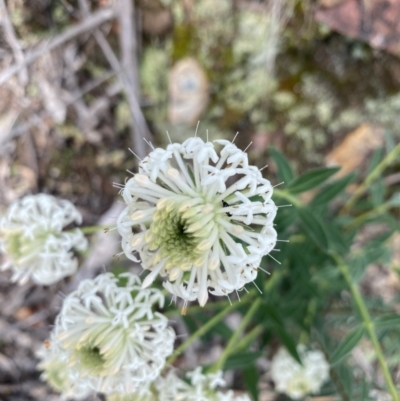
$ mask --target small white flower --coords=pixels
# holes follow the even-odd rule
[[[248,165],[247,154],[228,141],[216,141],[223,146],[219,156],[210,142],[204,143],[202,139],[195,137],[187,140],[182,144],[170,144],[166,150],[156,149],[140,162],[138,173],[126,183],[122,194],[127,206],[119,218],[117,226],[122,238],[122,247],[127,257],[136,262],[141,261],[143,268],[151,271],[142,284],[146,288],[159,275],[168,277],[163,286],[175,296],[183,298],[185,302],[197,299],[202,307],[207,301],[209,292],[215,295],[227,295],[233,291],[242,289],[244,285],[255,279],[261,259],[275,247],[277,235],[273,223],[277,209],[271,198],[273,189],[269,181],[265,179],[256,167]]]
[[[200,366],[193,371],[186,374],[187,378],[190,380],[190,384],[178,378],[174,372],[171,370],[165,378],[161,377],[155,383],[159,396],[158,400],[161,401],[251,401],[247,395],[241,396],[235,396],[232,390],[224,393],[217,390],[217,388],[225,386],[225,382],[222,377],[222,372],[220,371],[216,373],[208,374],[203,374]]]
[[[300,399],[311,393],[318,393],[322,385],[329,377],[329,365],[325,358],[324,354],[318,350],[306,351],[305,346],[299,345],[297,349],[299,355],[304,365],[300,365],[288,352],[285,348],[280,348],[272,360],[271,369],[271,375],[278,391],[286,394],[294,399]]]
[[[74,398],[78,400],[83,399],[94,393],[87,379],[82,379],[77,371],[68,368],[68,353],[64,351],[58,346],[56,341],[51,340],[46,342],[46,345],[41,348],[37,354],[40,359],[37,369],[44,371],[41,375],[41,379],[45,381],[56,391],[60,393],[62,401],[63,400]]]
[[[73,223],[81,223],[81,215],[71,202],[64,200],[59,200],[49,195],[43,194],[27,196],[11,205],[6,213],[0,220],[0,251],[7,255],[8,261],[0,268],[4,269],[12,268],[13,272],[12,280],[23,284],[31,278],[38,284],[49,285],[54,283],[65,277],[75,273],[79,264],[74,256],[73,250],[84,251],[87,246],[87,241],[80,230],[76,229],[63,232],[63,228]]]
[[[59,344],[68,354],[68,366],[78,372],[81,377],[86,377],[91,381],[93,389],[107,394],[118,393],[129,393],[145,389],[148,385],[158,377],[167,357],[172,354],[175,337],[174,331],[169,327],[167,318],[151,309],[156,305],[163,307],[164,297],[158,289],[141,289],[140,278],[127,272],[118,277],[128,282],[123,288],[116,277],[109,273],[100,275],[93,280],[86,280],[81,283],[76,291],[68,295],[64,301],[62,309],[55,322],[54,336]]]

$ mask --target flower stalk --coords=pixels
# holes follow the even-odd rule
[[[374,325],[367,308],[357,285],[353,283],[350,273],[349,268],[341,257],[340,255],[334,254],[332,256],[336,262],[338,267],[345,279],[348,285],[355,303],[359,311],[363,321],[363,323],[367,331],[373,346],[386,383],[389,391],[393,400],[394,401],[399,401],[400,399],[398,393],[394,384],[380,344],[376,334]]]
[[[353,207],[357,201],[368,189],[373,182],[380,177],[384,170],[397,159],[400,155],[400,143],[394,147],[386,156],[371,172],[366,178],[362,184],[358,186],[356,190],[343,206],[340,212],[341,216],[342,215],[349,211]]]

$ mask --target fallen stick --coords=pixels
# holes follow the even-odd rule
[[[56,48],[66,42],[81,34],[90,30],[115,17],[115,10],[112,8],[106,8],[95,12],[83,20],[82,22],[78,23],[64,32],[50,40],[46,43],[42,43],[39,47],[26,54],[25,59],[21,62],[13,65],[0,74],[0,85],[4,84],[8,79],[20,71],[46,53]]]

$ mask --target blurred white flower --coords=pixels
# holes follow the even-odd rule
[[[307,351],[304,346],[299,345],[297,350],[303,364],[302,366],[291,356],[285,348],[280,348],[272,360],[271,369],[271,375],[278,391],[286,394],[294,399],[300,399],[311,393],[318,393],[322,385],[329,377],[329,365],[325,358],[324,354],[318,350],[311,350]]]
[[[115,393],[111,394],[107,397],[107,401],[159,401],[159,398],[156,396],[151,392],[147,390],[143,391],[139,391],[141,392],[137,391],[127,394],[128,393]]]
[[[234,395],[233,391],[223,393],[217,390],[217,387],[225,386],[225,382],[222,377],[222,372],[220,371],[216,373],[208,374],[203,374],[200,366],[193,371],[186,374],[187,378],[190,380],[190,384],[178,378],[174,372],[171,370],[165,378],[161,377],[155,383],[159,396],[158,400],[161,401],[250,401],[250,399],[247,395],[237,396]]]
[[[68,354],[68,366],[78,372],[80,377],[87,377],[91,382],[93,389],[107,394],[140,392],[159,376],[167,357],[172,354],[175,337],[174,331],[169,327],[167,318],[151,309],[156,305],[163,307],[164,297],[161,291],[154,289],[142,289],[139,277],[129,273],[119,275],[120,280],[126,281],[126,285],[122,287],[116,277],[109,273],[100,275],[94,279],[81,282],[77,290],[67,296],[54,326],[54,336],[59,344]]]
[[[78,266],[78,262],[74,257],[73,250],[82,251],[87,248],[87,240],[79,229],[70,230],[63,232],[63,228],[73,223],[81,224],[81,215],[71,202],[57,199],[52,196],[44,194],[27,196],[16,202],[11,204],[7,212],[0,220],[0,251],[6,254],[7,260],[1,269],[11,268],[13,272],[12,280],[22,284],[31,279],[38,284],[50,285],[67,276],[74,274]]]
[[[64,351],[58,346],[56,341],[50,340],[45,343],[46,345],[41,348],[37,354],[40,361],[37,367],[39,371],[42,370],[41,379],[45,381],[56,391],[60,393],[62,401],[63,400],[74,398],[78,400],[83,399],[94,393],[87,379],[82,379],[77,371],[68,368],[68,353]]]
[[[122,238],[122,247],[127,257],[136,262],[140,259],[144,269],[151,270],[143,283],[143,287],[149,286],[159,274],[168,278],[164,285],[174,296],[183,298],[185,302],[197,299],[202,306],[207,302],[208,292],[221,296],[242,289],[244,285],[254,280],[262,257],[270,252],[276,244],[277,234],[273,227],[273,222],[277,209],[271,198],[273,189],[269,181],[263,178],[261,173],[256,167],[248,165],[247,154],[228,141],[220,140],[216,142],[223,146],[219,156],[216,152],[213,144],[196,137],[187,140],[182,144],[170,144],[166,150],[156,149],[140,162],[139,172],[126,183],[122,193],[127,206],[119,218],[117,226]],[[233,183],[226,183],[230,177]]]

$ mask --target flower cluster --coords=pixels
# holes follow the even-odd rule
[[[263,178],[258,168],[248,164],[247,154],[225,139],[216,141],[222,148],[218,156],[213,144],[194,136],[181,144],[169,144],[166,150],[157,148],[140,162],[139,172],[127,182],[123,190],[123,197],[127,206],[119,218],[117,225],[122,238],[122,247],[127,257],[136,262],[141,261],[143,268],[151,271],[143,282],[143,287],[149,286],[158,274],[168,277],[164,287],[175,296],[191,302],[197,298],[202,307],[207,301],[209,292],[215,295],[222,296],[241,289],[256,278],[261,259],[275,247],[277,236],[273,223],[277,208],[271,198],[273,189],[269,181]]]
[[[152,310],[154,306],[163,307],[164,297],[158,289],[142,289],[139,277],[129,273],[120,274],[119,279],[126,282],[125,286],[120,286],[119,280],[110,273],[100,275],[94,279],[81,282],[77,290],[68,295],[64,301],[62,309],[56,320],[51,345],[56,354],[60,349],[67,361],[68,368],[86,381],[88,388],[108,394],[115,393],[130,393],[135,392],[140,396],[146,394],[149,384],[158,377],[167,357],[172,354],[175,337],[174,331],[168,327],[168,321],[166,317]]]
[[[271,375],[278,391],[286,394],[294,399],[300,399],[311,393],[318,393],[322,385],[329,378],[329,365],[322,352],[317,350],[307,351],[304,346],[300,345],[297,349],[299,355],[302,362],[302,366],[290,355],[286,349],[280,348],[272,360],[271,369]]]
[[[63,232],[63,228],[73,223],[81,223],[81,216],[72,203],[66,200],[58,200],[50,195],[41,194],[28,196],[11,205],[7,213],[0,220],[0,251],[6,254],[8,259],[1,269],[12,268],[13,272],[12,280],[23,284],[31,278],[38,284],[50,285],[67,276],[74,274],[78,266],[77,261],[74,257],[73,250],[84,251],[87,246],[87,241],[79,229]]]
[[[156,382],[156,386],[159,396],[158,400],[163,401],[247,401],[251,401],[247,395],[239,396],[235,396],[232,390],[225,393],[218,391],[217,387],[225,386],[225,382],[222,377],[222,372],[220,371],[214,374],[203,374],[200,366],[191,372],[188,372],[186,376],[190,380],[190,384],[178,378],[172,370],[165,378],[161,378]]]

